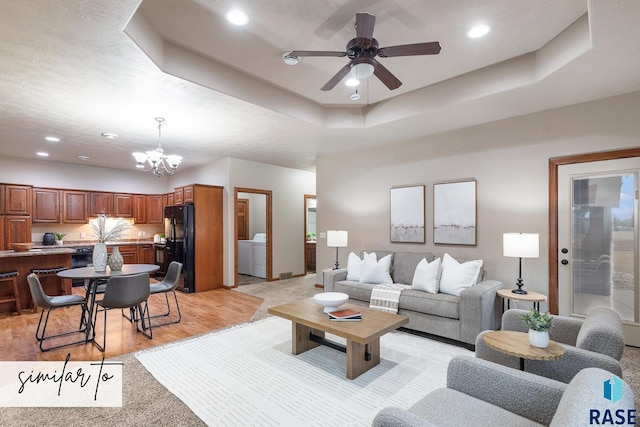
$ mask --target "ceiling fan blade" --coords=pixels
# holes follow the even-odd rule
[[[291,52],[288,54],[292,56],[305,57],[343,57],[347,55],[347,52],[331,51],[310,51],[296,50]]]
[[[351,63],[354,61],[351,61],[343,67],[320,89],[323,91],[328,91],[334,88],[350,71]]]
[[[414,56],[412,55],[427,55],[438,54],[441,49],[440,43],[436,41],[434,42],[419,43],[413,44],[399,45],[397,46],[385,47],[378,49],[378,56],[383,57]]]
[[[356,44],[359,46],[363,46],[365,47],[371,45],[375,23],[376,17],[368,13],[356,13]]]
[[[398,79],[385,67],[375,59],[371,59],[374,66],[374,75],[379,78],[381,82],[387,86],[391,90],[396,89],[402,85],[402,82]]]

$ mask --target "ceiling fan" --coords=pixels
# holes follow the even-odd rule
[[[374,57],[391,57],[421,55],[432,55],[440,53],[441,47],[438,41],[385,47],[379,48],[378,41],[373,37],[373,33],[376,17],[368,13],[357,13],[355,26],[356,30],[356,37],[348,42],[346,46],[346,51],[306,51],[298,50],[289,52],[286,56],[295,57],[348,57],[351,61],[337,72],[320,90],[325,91],[331,90],[350,72],[357,78],[365,78],[373,74],[392,91],[401,86],[402,82],[397,78]]]

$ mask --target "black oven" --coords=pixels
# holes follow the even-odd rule
[[[71,256],[71,268],[76,268],[85,267],[91,265],[92,263],[93,246],[79,246],[74,248],[75,252]],[[84,286],[84,280],[72,280],[72,286]]]

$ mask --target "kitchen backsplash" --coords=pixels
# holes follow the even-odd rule
[[[32,241],[37,244],[41,244],[43,239],[43,235],[48,232],[55,233],[67,233],[63,241],[73,242],[84,241],[91,242],[96,240],[89,224],[53,224],[49,225],[45,224],[32,224]],[[134,224],[125,234],[122,240],[150,239],[152,242],[154,234],[159,233],[164,233],[164,229],[162,224]]]

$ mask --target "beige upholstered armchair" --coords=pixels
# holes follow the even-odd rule
[[[593,367],[601,368],[622,378],[622,372],[620,362],[624,347],[623,327],[620,316],[611,309],[603,307],[594,308],[584,319],[559,316],[554,316],[554,325],[550,331],[550,339],[559,343],[565,348],[565,357],[552,361],[545,361],[525,360],[525,371],[566,383],[570,382],[574,376],[584,368]],[[505,354],[491,348],[484,342],[483,337],[488,331],[478,334],[476,341],[476,357],[514,368],[519,370],[519,359]],[[526,310],[511,309],[505,312],[502,317],[502,330],[527,332],[528,328],[518,316]]]

